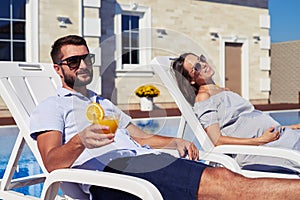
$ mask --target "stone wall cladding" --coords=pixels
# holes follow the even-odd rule
[[[209,58],[218,73],[221,69],[221,61],[220,57],[222,53],[220,49],[220,42],[222,37],[232,37],[236,35],[241,38],[245,38],[248,43],[249,69],[249,99],[263,102],[267,102],[269,98],[269,92],[262,92],[260,89],[260,79],[269,78],[269,71],[262,71],[259,66],[260,57],[268,57],[269,50],[260,49],[260,43],[253,43],[253,35],[257,34],[261,37],[269,36],[269,29],[259,27],[260,15],[268,15],[268,9],[261,9],[258,5],[251,7],[243,3],[237,5],[232,3],[237,1],[220,1],[216,3],[212,1],[182,0],[140,0],[135,2],[137,2],[139,6],[143,6],[151,8],[151,26],[154,30],[152,36],[152,57],[166,55],[171,55],[175,56],[185,52],[205,53]],[[162,38],[158,38],[155,29],[162,28],[166,30],[167,35]],[[210,32],[215,30],[220,37],[215,40],[211,40],[210,36]],[[127,93],[117,95],[124,98],[117,101],[123,103],[129,98]],[[163,93],[160,100],[168,102],[172,100],[168,94],[163,98]],[[130,4],[133,0],[118,0],[117,3],[122,4]]]
[[[292,42],[287,42],[273,43],[271,46],[271,92],[270,99],[271,103],[299,103],[300,79],[300,41],[290,41]]]

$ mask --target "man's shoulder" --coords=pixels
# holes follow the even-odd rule
[[[58,102],[59,97],[57,96],[50,96],[46,98],[47,99],[42,100],[40,104],[39,105],[47,104],[56,103]]]
[[[43,110],[47,109],[45,110],[56,108],[58,107],[56,106],[60,104],[59,97],[57,96],[50,96],[40,102],[36,107],[34,110],[36,111],[39,110]]]
[[[96,102],[100,104],[103,103],[113,104],[114,103],[110,101],[110,100],[103,97],[99,95],[97,95],[96,98]]]

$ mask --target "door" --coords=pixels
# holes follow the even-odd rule
[[[225,43],[225,87],[229,88],[232,91],[237,93],[241,96],[242,81],[241,66],[242,44],[240,43]]]

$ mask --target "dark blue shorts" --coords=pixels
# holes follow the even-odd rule
[[[134,157],[130,157],[120,158],[112,161],[105,167],[104,171],[116,173],[129,175],[141,178],[147,180],[153,184],[158,188],[162,195],[164,199],[168,200],[181,199],[189,200],[196,199],[199,185],[203,170],[208,166],[202,163],[184,159],[177,158],[172,156],[168,154],[163,153],[158,155],[152,154],[143,155]],[[91,194],[95,193],[95,187],[91,187]],[[128,198],[118,197],[124,199],[135,199],[128,196]],[[118,199],[116,198],[108,198],[106,193],[106,199]],[[100,193],[100,191],[96,192]]]

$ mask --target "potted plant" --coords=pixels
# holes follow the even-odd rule
[[[150,84],[151,85],[143,85],[139,87],[135,90],[135,94],[139,97],[140,97],[140,107],[141,111],[149,111],[153,110],[153,98],[159,96],[160,92],[155,86]]]

